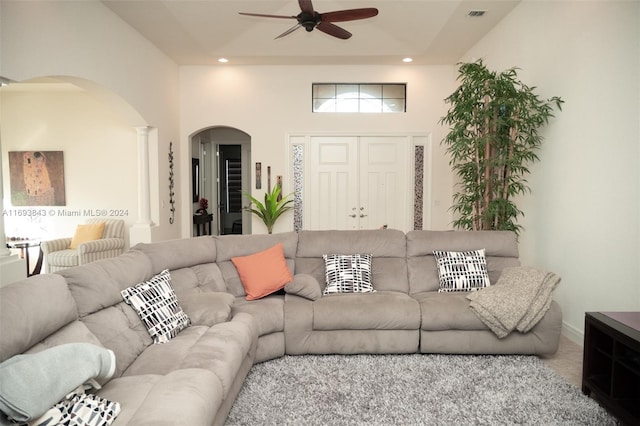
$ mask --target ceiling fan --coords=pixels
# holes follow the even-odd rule
[[[238,12],[242,15],[273,18],[295,19],[299,22],[294,26],[283,33],[276,37],[276,39],[281,38],[293,32],[303,26],[309,33],[315,28],[327,34],[340,39],[348,39],[353,35],[344,29],[334,24],[334,22],[342,22],[370,18],[376,16],[379,11],[375,8],[364,8],[343,10],[324,13],[315,12],[311,0],[298,0],[301,11],[297,16],[271,15],[265,14]]]

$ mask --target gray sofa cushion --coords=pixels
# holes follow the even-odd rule
[[[214,291],[215,292],[226,292],[226,285],[219,267],[214,263],[208,263],[184,268],[170,270],[172,279],[172,283],[175,292],[178,297],[196,292]]]
[[[251,315],[255,318],[257,324],[258,336],[262,336],[277,332],[282,332],[284,329],[284,296],[280,295],[271,295],[264,298],[252,301],[247,301],[242,297],[237,297],[232,307],[232,317],[239,313],[247,313]]]
[[[480,319],[469,308],[469,300],[466,299],[468,292],[447,292],[443,293],[435,292],[427,292],[412,295],[419,302],[421,310],[421,329],[433,331],[446,330],[488,330],[488,327],[484,325]]]
[[[65,278],[77,305],[80,318],[91,332],[95,335],[106,348],[112,350],[116,356],[116,378],[122,373],[152,341],[146,329],[133,309],[123,301],[120,291],[153,277],[151,262],[145,254],[137,250],[131,250],[118,257],[99,261],[57,272]]]
[[[139,250],[147,255],[151,262],[154,275],[165,269],[171,270],[185,268],[197,265],[211,263],[215,262],[216,256],[216,247],[214,238],[210,236],[199,237],[171,240],[148,244],[144,243],[137,244],[133,249]]]
[[[223,392],[222,385],[218,377],[212,372],[205,369],[191,368],[173,371],[165,376],[148,374],[144,375],[123,377],[110,381],[96,394],[111,401],[118,401],[121,405],[121,411],[113,425],[212,425],[223,400]]]
[[[420,323],[420,308],[418,302],[406,294],[397,292],[380,292],[361,294],[356,293],[327,295],[313,303],[313,330],[418,330]]]
[[[105,308],[122,302],[121,291],[146,280],[154,275],[149,257],[138,251],[132,250],[118,257],[94,262],[78,267],[62,270],[57,273],[63,276],[66,280],[73,297],[76,301],[80,318]]]
[[[0,289],[0,333],[2,340],[0,347],[0,362],[23,352],[63,327],[77,319],[77,306],[63,278],[55,275],[38,275],[25,280],[14,283]]]
[[[466,329],[459,329],[463,327],[459,322],[458,329],[427,330],[423,328],[420,333],[420,352],[424,353],[463,354],[534,354],[541,355],[552,354],[557,351],[562,327],[562,315],[560,307],[556,302],[552,302],[550,309],[536,326],[529,333],[511,333],[506,337],[500,340],[490,329],[475,329],[470,323]]]
[[[284,291],[289,294],[293,294],[311,300],[316,300],[323,296],[320,283],[312,276],[308,274],[296,274],[292,282],[288,283],[284,288]]]
[[[175,292],[178,297],[196,292],[211,291],[226,292],[226,286],[220,270],[215,263],[217,250],[214,238],[209,236],[165,241],[149,244],[138,244],[133,248],[145,254],[151,263],[154,275],[165,269],[170,269],[172,282]]]
[[[254,319],[245,314],[239,314],[230,321],[210,327],[204,326],[193,326],[186,329],[169,342],[162,345],[153,345],[147,348],[131,365],[122,376],[135,376],[149,374],[159,374],[166,375],[173,371],[192,368],[205,369],[214,373],[219,379],[223,387],[223,397],[226,397],[243,361],[247,357],[254,342],[257,338],[257,331]]]
[[[299,242],[296,257],[296,265],[295,274],[302,273],[311,275],[322,284],[323,291],[326,285],[324,261],[321,257],[325,254],[355,254],[368,253],[372,255],[372,286],[377,291],[396,291],[408,293],[409,288],[406,265],[406,241],[404,232],[388,229],[386,230],[343,231],[301,231],[298,238]]]
[[[132,308],[125,303],[122,302],[111,307],[103,309],[82,319],[82,321],[93,334],[97,337],[104,347],[113,351],[116,355],[116,372],[114,377],[119,377],[126,369],[146,348],[152,344],[152,340],[146,328]]]
[[[193,325],[204,325],[211,326],[229,320],[231,313],[231,308],[235,299],[233,295],[225,292],[194,292],[177,299],[186,314],[190,318]]]
[[[68,324],[47,337],[46,338],[29,349],[24,353],[34,353],[66,343],[90,343],[99,346],[103,346],[96,336],[91,332],[83,322],[77,320]]]

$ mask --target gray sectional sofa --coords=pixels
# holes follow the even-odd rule
[[[422,353],[494,354],[551,354],[558,349],[562,318],[559,306],[553,301],[541,321],[527,333],[514,332],[500,339],[471,311],[465,293],[438,293],[439,281],[433,250],[463,251],[485,248],[490,281],[494,284],[505,267],[519,265],[516,237],[510,232],[421,231],[373,230],[365,231],[306,231],[267,235],[202,237],[138,245],[118,257],[31,278],[0,289],[0,362],[19,354],[33,353],[65,343],[86,342],[114,351],[117,365],[113,377],[95,393],[122,406],[114,425],[223,425],[252,365],[289,354]],[[167,343],[154,344],[140,318],[122,298],[120,291],[148,279],[168,268],[177,299],[192,324]],[[244,287],[231,258],[255,253],[281,243],[286,263],[295,278],[284,290],[257,300],[246,301]],[[376,292],[320,296],[325,283],[323,253],[344,254],[368,253],[372,255],[372,281]]]

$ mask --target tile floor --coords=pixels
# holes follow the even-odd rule
[[[556,371],[566,380],[581,389],[583,356],[583,347],[564,336],[561,336],[559,350],[553,355],[540,358],[543,362]]]

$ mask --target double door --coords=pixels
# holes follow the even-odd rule
[[[406,137],[398,136],[312,136],[310,140],[310,159],[309,190],[305,197],[309,203],[309,229],[319,230],[336,229],[340,230],[361,229],[377,229],[385,226],[396,229],[406,230],[409,226],[411,176],[409,150],[410,142]]]

